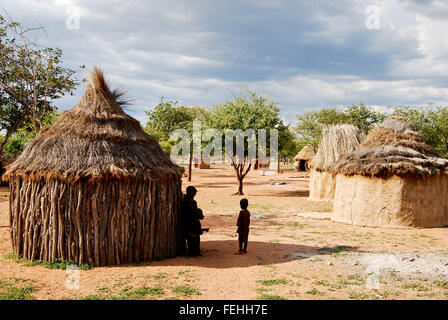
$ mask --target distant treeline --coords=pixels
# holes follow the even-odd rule
[[[400,116],[417,130],[421,132],[424,138],[440,156],[446,157],[448,150],[448,107],[387,107],[385,112],[378,111],[361,103],[347,107],[330,107],[312,111],[297,115],[296,123],[289,127],[282,123],[279,114],[279,110],[270,99],[256,100],[261,97],[254,93],[249,92],[248,96],[237,96],[236,99],[227,101],[212,108],[177,106],[175,101],[163,101],[147,112],[148,118],[144,129],[157,138],[164,150],[168,153],[174,142],[168,140],[173,129],[184,128],[192,131],[192,120],[202,120],[204,129],[212,127],[222,130],[233,127],[245,129],[256,124],[257,128],[275,127],[280,129],[279,140],[280,154],[282,158],[291,158],[306,145],[310,145],[316,151],[320,142],[323,127],[343,123],[356,125],[365,136],[389,115]],[[14,158],[22,152],[24,144],[35,135],[31,127],[27,126],[13,134],[6,144],[3,151],[5,160]],[[59,113],[55,112],[45,118],[45,126],[53,123],[59,118]],[[0,141],[4,138],[0,134]]]
[[[316,151],[322,136],[322,127],[343,123],[352,124],[358,127],[365,136],[372,129],[378,125],[388,116],[392,115],[401,117],[415,129],[421,132],[427,143],[433,147],[435,152],[443,157],[447,157],[448,145],[448,107],[437,107],[433,106],[421,107],[387,107],[385,112],[378,111],[361,103],[358,105],[353,105],[349,107],[336,107],[324,108],[317,111],[310,111],[297,116],[297,122],[293,127],[294,132],[298,135],[297,145],[299,149],[306,145],[311,145]]]

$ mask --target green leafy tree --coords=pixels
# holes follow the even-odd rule
[[[430,134],[428,132],[425,137],[434,148],[438,152],[440,156],[446,157],[448,153],[448,107],[437,107],[437,110],[428,110],[428,116],[433,125],[433,130],[429,130]],[[437,143],[432,142],[437,140]],[[426,136],[430,135],[430,138]]]
[[[435,109],[425,108],[417,108],[405,107],[403,108],[395,108],[393,114],[402,118],[412,126],[415,130],[420,131],[423,137],[428,144],[431,145],[438,154],[443,157],[447,157],[448,147],[448,107],[436,107]]]
[[[176,142],[171,140],[170,139],[172,132],[177,129],[185,129],[190,135],[192,138],[193,128],[193,122],[208,116],[207,110],[201,107],[195,106],[196,107],[177,106],[177,101],[164,101],[163,96],[158,105],[151,110],[146,112],[148,119],[145,130],[147,132],[157,139],[163,150],[169,155],[172,148]],[[191,182],[193,153],[193,143],[191,139],[190,150],[188,180]]]
[[[310,145],[316,152],[322,136],[322,131],[324,127],[338,124],[346,122],[346,116],[343,111],[335,107],[325,108],[318,111],[310,111],[303,114],[297,116],[297,123],[292,129],[298,134],[299,138],[299,143],[302,145]]]
[[[22,152],[25,145],[29,140],[33,139],[36,135],[30,123],[28,125],[21,128],[16,131],[10,138],[7,142],[4,147],[4,154],[12,159],[16,158]],[[60,116],[60,112],[55,112],[48,115],[42,122],[43,127],[47,127],[57,121]]]
[[[279,137],[279,143],[280,149],[279,147],[280,156],[281,158],[290,160],[306,145],[301,145],[299,140],[298,140],[296,135],[293,131],[292,129],[288,128],[288,130],[284,130],[280,136]]]
[[[365,135],[374,127],[383,121],[385,117],[385,115],[370,108],[361,103],[358,105],[353,105],[349,107],[341,108],[334,107],[324,108],[318,111],[309,111],[302,115],[297,115],[297,123],[293,128],[299,137],[299,145],[310,145],[316,151],[321,140],[323,128],[327,126],[331,126],[339,124],[351,124],[359,128],[361,132]]]
[[[20,129],[14,133],[10,138],[5,145],[4,150],[4,156],[10,158],[11,160],[18,156],[23,150],[24,146],[28,141],[34,137],[34,134],[31,132],[27,132],[23,130]]]
[[[0,151],[0,162],[1,160],[1,156],[6,145],[8,141],[11,137],[18,129],[24,118],[23,110],[15,104],[14,100],[5,95],[0,92],[0,130],[6,132],[5,136],[1,136]]]
[[[267,149],[267,153],[269,153],[270,129],[277,129],[279,140],[279,150],[290,142],[293,137],[289,133],[289,128],[285,126],[279,115],[279,109],[271,98],[260,95],[252,91],[248,91],[245,93],[240,93],[237,95],[233,95],[233,98],[217,105],[213,108],[209,123],[207,123],[207,127],[218,129],[221,133],[223,139],[225,139],[226,130],[234,130],[241,129],[243,132],[249,129],[253,129],[255,133],[254,139],[256,144],[258,140],[258,129],[266,129]],[[235,150],[226,150],[227,156],[235,170],[238,182],[238,190],[236,194],[243,195],[243,180],[250,170],[253,159],[249,159],[247,151],[250,138],[244,136],[244,148],[245,152],[244,159],[236,159]]]
[[[386,115],[382,113],[373,110],[373,109],[366,106],[362,102],[358,105],[354,105],[347,107],[344,111],[345,117],[345,121],[347,124],[351,124],[359,128],[362,133],[366,136],[370,131],[370,130],[379,124],[385,119]]]
[[[28,38],[28,34],[41,28],[25,28],[20,23],[13,21],[7,21],[0,15],[0,101],[1,105],[0,118],[0,130],[6,132],[0,145],[0,157],[3,153],[3,150],[9,139],[18,129],[30,124],[35,135],[44,125],[45,119],[49,117],[56,109],[53,102],[68,93],[72,94],[78,82],[73,77],[75,71],[62,66],[62,49],[43,48]]]

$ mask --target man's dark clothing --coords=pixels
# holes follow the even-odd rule
[[[184,250],[185,248],[185,240],[186,238],[188,249],[188,253],[192,256],[196,255],[200,255],[200,236],[202,233],[200,219],[201,221],[204,217],[201,210],[197,208],[197,203],[192,197],[188,195],[184,195],[182,206],[182,240]],[[186,253],[186,250],[183,251]]]
[[[187,232],[192,230],[196,209],[197,211],[197,202],[191,197],[187,195],[184,195],[182,203],[182,230],[186,236]]]

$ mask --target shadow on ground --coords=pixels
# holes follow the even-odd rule
[[[295,260],[308,259],[317,255],[329,255],[344,252],[360,252],[357,247],[343,246],[323,247],[267,242],[249,241],[248,248],[248,253],[243,255],[234,255],[238,248],[238,242],[235,240],[215,240],[211,241],[201,241],[201,247],[202,257],[178,257],[155,261],[144,262],[133,266],[196,266],[208,268],[230,268],[247,267],[257,265],[272,265],[289,262]]]
[[[248,194],[251,196],[264,196],[283,197],[308,197],[309,195],[309,191],[307,190],[266,190],[266,192],[262,194]]]
[[[222,182],[218,184],[216,183],[201,183],[195,184],[195,187],[200,191],[201,188],[211,188],[209,189],[218,188],[228,188],[233,187],[236,189],[238,188],[238,184],[235,178],[235,181],[227,182]],[[250,185],[256,185],[254,186],[261,185],[261,184],[254,182],[244,182],[244,184],[245,186]]]

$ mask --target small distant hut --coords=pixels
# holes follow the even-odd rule
[[[293,159],[295,163],[294,167],[294,171],[308,171],[309,167],[309,163],[315,155],[315,153],[313,149],[309,146],[304,146]]]
[[[32,260],[36,259],[52,262],[59,260],[70,260],[79,264],[86,263],[98,266],[136,262],[176,255],[180,249],[180,233],[181,177],[183,169],[171,162],[170,158],[164,153],[154,138],[145,133],[137,120],[129,116],[122,110],[119,92],[110,90],[100,70],[95,68],[88,80],[84,95],[76,107],[63,113],[58,121],[42,131],[27,144],[22,154],[7,169],[5,176],[10,186],[10,226],[13,250],[16,254]]]
[[[312,200],[333,200],[335,191],[336,181],[335,176],[329,172],[337,161],[341,159],[344,154],[351,152],[357,149],[361,142],[361,135],[359,129],[352,125],[343,124],[341,125],[337,125],[323,129],[323,135],[317,152],[310,163],[310,188],[309,199]]]
[[[437,156],[430,146],[426,144],[421,134],[413,130],[410,125],[399,118],[390,117],[370,133],[358,150],[348,154],[336,165],[334,171],[337,175],[333,220],[357,225],[396,228],[423,227],[434,227],[448,225],[448,176],[446,172],[448,161]]]

